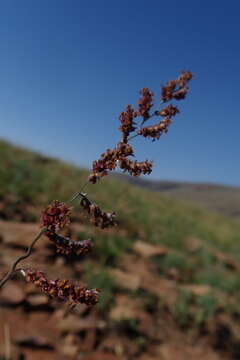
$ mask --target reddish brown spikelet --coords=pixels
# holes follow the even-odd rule
[[[132,105],[127,105],[125,111],[120,114],[119,119],[121,123],[121,125],[119,128],[119,129],[123,134],[123,141],[126,142],[127,140],[128,135],[136,129],[134,119],[137,115],[137,114],[131,106]]]
[[[152,101],[153,96],[154,94],[148,89],[150,88],[144,88],[140,90],[140,92],[141,96],[138,102],[138,109],[137,113],[138,115],[143,117],[144,120],[147,120],[150,116],[149,112],[152,106],[153,106]]]
[[[141,175],[142,174],[150,174],[152,171],[152,162],[148,161],[148,160],[141,162],[133,161],[126,158],[124,158],[120,160],[120,168],[123,169],[124,172],[128,172],[131,176],[135,176],[136,177]]]
[[[91,239],[89,239],[78,241],[71,240],[70,238],[62,236],[56,233],[47,232],[46,234],[49,239],[50,240],[54,243],[57,248],[57,252],[63,254],[68,255],[74,253],[78,255],[83,254],[85,254],[91,251],[93,247],[93,244]]]
[[[118,160],[120,160],[127,157],[128,156],[133,156],[133,150],[130,144],[129,144],[122,141],[118,143],[114,149],[108,149],[103,153],[101,155],[100,159],[93,162],[92,171],[91,175],[89,177],[89,181],[93,183],[95,183],[102,177],[107,175],[108,171],[112,171],[116,168],[118,164]]]
[[[89,289],[86,287],[76,284],[69,280],[58,280],[60,279],[52,280],[48,280],[45,275],[42,271],[37,271],[33,269],[28,269],[24,271],[26,275],[26,280],[33,283],[37,286],[40,287],[43,292],[52,297],[54,297],[60,300],[68,301],[73,304],[82,303],[88,305],[92,305],[96,304],[99,300],[99,290],[95,289]]]
[[[108,170],[116,169],[117,164],[124,172],[128,172],[132,176],[139,176],[142,174],[150,174],[152,170],[152,163],[148,161],[140,162],[130,160],[127,156],[132,156],[134,155],[132,147],[127,143],[119,142],[114,150],[111,151],[111,161],[109,158],[110,151],[109,149],[101,155],[101,159],[95,162],[94,161],[93,171],[89,178],[90,182],[94,183],[101,177],[108,174]],[[97,166],[100,162],[101,166]]]
[[[157,124],[147,127],[145,127],[139,130],[138,134],[143,136],[146,137],[152,138],[154,140],[159,139],[160,137],[163,133],[167,133],[168,129],[168,127],[171,123],[171,119],[170,118],[166,118],[162,120]]]
[[[96,184],[97,182],[100,178],[97,172],[95,171],[94,171],[89,175],[88,180],[89,182],[93,184]]]
[[[72,209],[62,202],[58,201],[59,200],[54,200],[51,204],[47,206],[45,210],[42,211],[41,221],[41,225],[42,227],[46,227],[48,231],[55,232],[63,228],[64,226],[69,224],[70,222],[69,216]]]
[[[175,80],[168,81],[166,86],[162,86],[161,91],[161,100],[164,102],[174,99],[179,100],[184,99],[189,90],[187,86],[186,86],[188,82],[192,79],[193,74],[189,71],[182,71],[181,75]]]
[[[116,150],[116,158],[119,159],[122,157],[133,156],[134,154],[132,146],[128,143],[120,142],[116,145],[115,152]]]
[[[175,116],[178,112],[179,114],[179,112],[178,108],[174,106],[171,104],[169,104],[169,105],[160,111],[156,112],[156,115],[159,115],[165,117],[170,117]]]
[[[188,88],[186,87],[184,87],[180,89],[173,94],[174,99],[179,100],[184,99],[186,96],[188,92]]]
[[[192,78],[193,76],[191,72],[190,71],[186,71],[184,69],[179,77],[178,76],[177,82],[179,86],[180,87],[182,88],[186,86],[187,82],[189,82]]]
[[[177,85],[177,84],[176,80],[171,80],[169,81],[168,81],[166,86],[162,86],[161,91],[161,100],[164,102],[172,99],[173,97],[173,93]]]
[[[94,204],[85,196],[83,196],[80,202],[80,204],[88,213],[93,224],[102,228],[106,228],[117,225],[115,218],[116,215],[115,212],[111,212],[107,213],[102,211],[98,205]]]
[[[114,168],[114,164],[112,160],[108,160],[104,161],[103,159],[100,159],[93,162],[92,167],[93,173],[97,174],[102,177],[108,174],[107,169],[112,169]]]

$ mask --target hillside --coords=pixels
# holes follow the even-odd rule
[[[93,252],[84,258],[59,256],[46,238],[42,239],[32,257],[28,259],[27,265],[43,269],[51,278],[58,277],[69,278],[86,282],[92,286],[101,288],[101,302],[91,310],[81,307],[64,314],[66,308],[48,299],[36,289],[15,278],[0,292],[0,322],[5,325],[0,328],[0,355],[4,352],[5,344],[4,327],[9,328],[14,359],[70,359],[103,360],[138,359],[143,360],[200,359],[204,356],[206,360],[233,359],[240,358],[240,317],[240,222],[194,206],[161,193],[149,191],[111,176],[104,178],[98,185],[90,185],[85,189],[90,198],[107,211],[116,211],[119,226],[110,230],[99,230],[90,225],[75,201],[72,223],[68,232],[75,240],[92,236],[95,244]],[[68,200],[86,180],[87,172],[57,160],[19,148],[1,140],[0,145],[0,274],[4,273],[15,257],[24,251],[39,228],[38,221],[41,209],[53,199]]]
[[[151,180],[140,178],[133,178],[129,176],[121,175],[116,175],[120,178],[132,184],[154,191],[156,191],[178,200],[178,199],[193,205],[212,211],[228,216],[239,219],[240,217],[240,187],[229,186],[207,183],[197,183],[157,180]]]

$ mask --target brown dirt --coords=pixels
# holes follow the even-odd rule
[[[13,278],[0,292],[0,359],[4,355],[8,340],[11,343],[11,360],[36,360],[40,359],[57,360],[135,360],[201,360],[240,359],[240,332],[227,315],[217,317],[203,329],[181,328],[172,317],[171,308],[181,287],[176,278],[168,279],[159,276],[153,272],[149,257],[156,254],[163,256],[170,250],[157,246],[149,245],[139,241],[134,246],[134,253],[124,256],[118,268],[108,268],[115,279],[117,285],[114,296],[115,300],[110,309],[102,310],[97,306],[91,309],[84,306],[80,306],[71,311],[63,304],[49,299],[31,284],[27,284],[18,276]],[[6,272],[10,263],[27,247],[33,236],[38,230],[38,226],[34,224],[27,224],[13,223],[0,221],[0,274]],[[57,257],[47,240],[43,238],[39,243],[33,255],[25,264],[45,270],[49,273],[51,277],[76,278],[82,270],[82,262],[69,263],[62,257]],[[145,308],[139,290],[156,297],[156,304],[150,309]],[[189,284],[187,289],[195,294],[206,292],[208,289],[195,285]],[[222,260],[230,262],[226,257]],[[234,262],[233,267],[239,267]]]

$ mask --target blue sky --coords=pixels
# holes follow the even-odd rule
[[[31,1],[5,0],[0,5],[0,136],[13,142],[87,167],[107,148],[113,146],[119,140],[118,115],[129,102],[134,105],[139,96],[138,91],[143,87],[151,87],[158,102],[160,88],[168,79],[175,78],[181,69],[190,69],[194,74],[190,94],[186,100],[178,104],[182,112],[174,121],[168,134],[155,143],[139,138],[134,142],[139,160],[152,159],[155,165],[151,178],[164,179],[215,182],[240,185],[239,159],[240,155],[239,138],[240,127],[239,110],[240,56],[240,2],[219,0],[143,1],[112,1],[51,0]]]

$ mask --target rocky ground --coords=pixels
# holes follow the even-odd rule
[[[157,256],[163,259],[171,250],[165,247],[151,244],[139,240],[134,243],[132,251],[124,255],[117,266],[109,266],[107,271],[114,280],[114,285],[111,289],[113,298],[110,303],[102,304],[89,308],[82,305],[71,311],[65,304],[50,299],[31,284],[26,284],[20,275],[16,275],[0,292],[0,353],[3,359],[9,351],[13,360],[39,360],[44,358],[51,360],[71,359],[98,360],[134,360],[165,360],[204,359],[208,360],[229,359],[240,359],[240,328],[237,319],[233,320],[223,309],[223,304],[231,303],[231,297],[218,291],[219,302],[213,316],[201,320],[200,312],[198,322],[194,315],[194,299],[202,298],[211,292],[210,286],[182,283],[181,272],[176,268],[170,268],[167,277],[160,276],[151,257]],[[82,281],[86,277],[84,259],[68,259],[63,256],[57,256],[54,248],[46,238],[41,238],[32,256],[24,264],[24,268],[29,266],[46,271],[50,278],[68,278]],[[0,221],[0,228],[0,273],[3,274],[14,259],[25,251],[31,240],[39,229],[36,223],[19,223]],[[240,264],[217,250],[215,255],[223,265],[239,272]],[[189,252],[194,253],[201,245],[200,239],[188,239]],[[81,230],[81,225],[74,224],[72,231]],[[191,297],[191,303],[184,300],[184,293]],[[94,258],[89,255],[92,267],[96,266]]]

